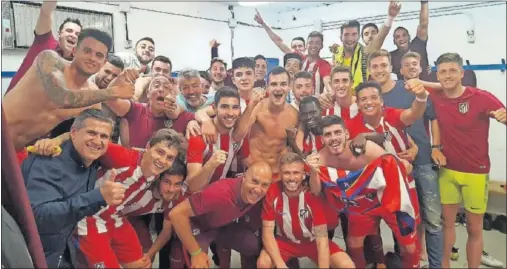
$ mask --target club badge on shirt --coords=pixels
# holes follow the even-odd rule
[[[309,213],[307,209],[301,209],[300,212],[300,217],[304,219],[308,218],[309,217]]]
[[[94,264],[94,268],[98,269],[102,269],[106,267],[105,266],[104,262],[102,262]]]
[[[459,112],[462,114],[466,114],[469,110],[469,103],[467,102],[462,102],[464,103],[459,103]]]
[[[171,128],[173,125],[173,121],[170,119],[164,121],[164,126],[167,128]]]

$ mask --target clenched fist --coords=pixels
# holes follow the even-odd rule
[[[209,165],[215,168],[221,165],[225,164],[225,161],[226,163],[228,153],[222,150],[215,150],[212,155],[210,159],[208,161]]]
[[[125,186],[120,183],[115,182],[116,173],[115,169],[111,170],[110,175],[105,179],[103,184],[100,188],[100,191],[103,197],[107,204],[108,205],[118,205],[122,203],[125,194],[126,188]]]
[[[108,89],[110,89],[112,93],[112,96],[117,98],[124,99],[129,99],[133,97],[135,92],[135,88],[134,84],[140,74],[141,70],[130,68],[131,69],[126,69],[116,78],[109,84]]]
[[[318,171],[321,164],[320,163],[320,154],[316,152],[314,153],[313,153],[308,156],[307,155],[306,161],[310,168],[314,171]]]
[[[410,79],[405,82],[405,88],[410,91],[414,93],[417,97],[423,99],[427,98],[428,93],[427,92],[421,81],[418,79]]]

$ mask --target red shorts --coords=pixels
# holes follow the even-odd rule
[[[90,268],[120,268],[121,265],[137,261],[143,257],[143,251],[140,243],[135,231],[126,218],[123,218],[123,225],[117,228],[108,226],[108,231],[103,233],[97,233],[97,229],[88,229],[88,234],[83,236],[78,236],[79,248],[85,256]]]
[[[16,152],[16,155],[18,163],[19,164],[21,165],[24,160],[28,157],[28,152],[25,147],[24,149],[20,150],[21,151]]]
[[[293,258],[308,257],[316,263],[318,263],[318,253],[317,246],[316,242],[304,243],[299,244],[277,237],[276,239],[280,253],[282,258],[285,262]],[[329,248],[331,257],[335,253],[344,252],[337,244],[330,240],[329,241]]]
[[[396,215],[393,213],[384,213],[376,215],[360,214],[348,214],[348,235],[351,236],[359,237],[378,234],[380,227],[380,221],[384,220],[394,234],[400,245],[409,245],[417,242],[416,230],[418,229],[414,229],[411,233],[403,236],[397,222]]]

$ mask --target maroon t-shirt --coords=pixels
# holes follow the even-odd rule
[[[202,231],[207,231],[217,229],[226,225],[241,217],[251,209],[252,205],[245,203],[241,197],[241,188],[242,178],[229,178],[225,179],[222,179],[208,186],[203,190],[194,194],[188,198],[195,216],[191,218],[192,222]]]
[[[54,37],[52,31],[42,35],[35,35],[34,42],[30,47],[21,65],[16,73],[12,79],[7,89],[6,93],[10,91],[19,81],[24,75],[32,65],[39,53],[45,50],[53,50],[57,51],[60,56],[63,56],[63,51],[59,47],[58,41]]]
[[[428,58],[427,50],[426,45],[427,47],[427,41],[425,41],[416,36],[409,44],[409,51],[417,52],[421,58],[420,63],[422,70],[420,77],[420,79],[425,81],[429,81],[429,75],[427,70],[429,65]],[[403,80],[403,76],[402,76],[400,71],[401,67],[401,59],[405,53],[398,49],[390,52],[391,56],[392,72],[396,74],[399,80]]]
[[[164,128],[169,128],[173,129],[179,133],[184,133],[186,129],[188,122],[195,119],[195,115],[193,113],[185,112],[181,113],[177,119],[173,120],[169,119],[165,116],[161,117],[155,117],[146,103],[131,102],[131,107],[127,114],[124,116],[129,123],[129,127],[130,147],[143,148],[147,145],[153,134],[157,131]]]

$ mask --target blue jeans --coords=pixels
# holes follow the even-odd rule
[[[425,235],[428,258],[430,268],[441,268],[441,263],[443,248],[442,217],[442,207],[440,199],[438,180],[438,171],[432,170],[432,164],[418,165],[414,165],[412,174],[414,175],[418,196],[422,220],[425,230]]]

